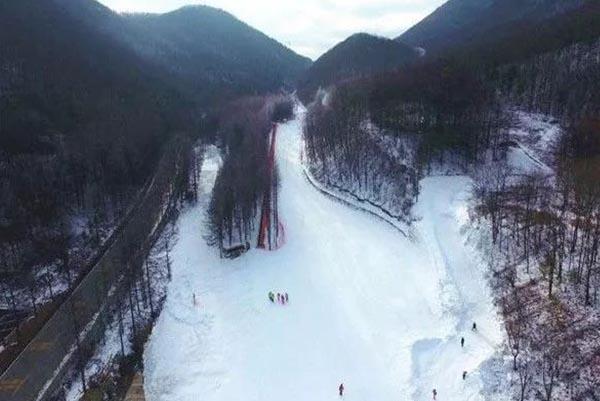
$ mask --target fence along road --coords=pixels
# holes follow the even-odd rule
[[[110,312],[122,289],[124,263],[131,269],[139,268],[167,218],[178,189],[173,183],[182,181],[174,178],[186,173],[185,166],[189,144],[187,140],[179,138],[169,143],[152,179],[140,201],[133,209],[127,223],[117,235],[117,237],[97,263],[23,351],[0,377],[0,401],[29,401],[44,400],[54,392],[72,365],[78,344],[82,347],[91,346],[101,337],[111,314]]]

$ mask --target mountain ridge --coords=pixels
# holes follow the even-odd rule
[[[500,33],[493,31],[508,23],[521,22],[535,24],[545,19],[568,11],[586,3],[587,0],[449,0],[421,21],[395,39],[414,46],[423,47],[430,54],[438,54],[449,51],[455,47],[478,41],[482,37],[496,36]]]
[[[364,33],[355,33],[329,50],[316,60],[299,81],[299,86],[304,94],[308,95],[323,86],[327,86],[338,81],[349,79],[364,75],[368,75],[395,69],[414,61],[419,57],[419,53],[416,49],[395,40],[370,34]]]
[[[132,50],[149,64],[162,71],[164,78],[170,80],[179,91],[206,104],[216,101],[224,91],[233,95],[272,91],[295,82],[299,75],[307,69],[311,61],[293,51],[277,41],[225,11],[214,7],[199,5],[184,6],[166,13],[118,13],[94,0],[49,0],[71,14],[75,18],[101,33],[109,36]]]

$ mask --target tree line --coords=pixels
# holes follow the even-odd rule
[[[196,159],[201,157],[185,135],[174,137],[168,144],[139,206],[133,210],[127,224],[117,234],[118,238],[104,255],[102,259],[79,284],[77,288],[63,304],[70,308],[60,308],[56,314],[66,313],[69,324],[61,333],[66,338],[73,338],[74,353],[66,359],[67,363],[58,370],[49,392],[56,392],[56,400],[66,399],[60,380],[69,387],[76,378],[84,392],[93,389],[98,393],[103,392],[109,397],[118,397],[114,392],[126,391],[127,377],[140,368],[144,344],[151,331],[154,321],[159,315],[166,296],[166,286],[171,278],[171,253],[176,234],[175,223],[181,206],[194,199],[189,195],[195,190],[194,181]],[[111,330],[118,335],[118,351],[112,349],[113,357],[103,369],[89,369],[95,364],[104,363],[93,359],[98,355],[98,345],[105,341]],[[58,346],[54,352],[59,354],[65,350]]]
[[[439,166],[450,165],[464,173],[489,156],[489,152],[497,150],[506,133],[501,107],[494,95],[493,89],[472,72],[459,64],[448,61],[437,61],[417,65],[403,70],[338,84],[319,96],[309,107],[304,134],[306,141],[307,157],[311,171],[326,184],[333,186],[337,185],[366,197],[393,211],[402,219],[410,221],[410,211],[419,194],[419,178]]]
[[[222,256],[225,248],[253,243],[257,234],[258,222],[265,192],[269,186],[273,186],[272,193],[277,194],[278,174],[276,168],[272,178],[268,165],[269,151],[269,134],[273,127],[273,123],[280,122],[293,117],[294,107],[292,100],[286,97],[251,97],[236,100],[226,106],[219,112],[217,142],[222,152],[222,165],[217,176],[207,214],[208,228],[206,236],[209,244],[218,247]],[[272,201],[276,202],[277,195]]]
[[[600,286],[600,167],[600,120],[590,117],[572,125],[562,137],[556,151],[556,175],[529,174],[516,178],[505,168],[500,167],[486,170],[477,177],[474,194],[478,205],[477,216],[485,218],[489,225],[492,248],[492,262],[496,292],[500,309],[505,319],[508,337],[508,347],[513,357],[513,368],[517,377],[518,399],[522,401],[537,396],[547,401],[555,399],[578,399],[594,393],[600,384],[597,368],[600,351],[600,324],[595,315],[600,302],[598,298]]]
[[[452,49],[445,56],[463,64],[474,71],[497,89],[502,102],[530,111],[549,114],[568,124],[590,115],[598,115],[600,111],[599,85],[600,79],[599,56],[600,48],[600,3],[593,1],[584,1],[574,9],[540,21],[515,21],[507,24],[500,30],[474,39]]]

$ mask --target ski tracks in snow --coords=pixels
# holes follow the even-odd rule
[[[434,387],[438,392],[438,400],[479,400],[484,398],[481,393],[482,383],[479,377],[479,367],[496,352],[502,340],[501,331],[496,318],[486,277],[486,266],[478,265],[474,247],[465,242],[461,218],[468,203],[471,184],[469,178],[457,176],[427,177],[423,182],[423,191],[417,211],[421,218],[416,226],[419,236],[439,274],[444,322],[451,326],[446,337],[425,339],[416,342],[412,349],[414,400],[431,398]],[[479,329],[493,334],[491,340],[479,332],[470,330],[473,322],[477,322]],[[462,380],[462,371],[467,371],[467,380]],[[461,338],[465,338],[465,348],[461,347]]]

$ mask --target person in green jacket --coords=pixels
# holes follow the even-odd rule
[[[274,303],[274,294],[271,290],[271,292],[269,292],[268,296],[270,301],[273,303]]]

